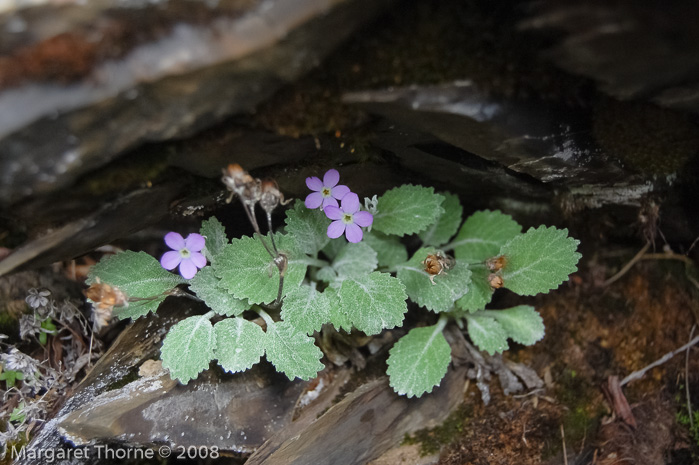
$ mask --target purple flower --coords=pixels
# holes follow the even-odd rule
[[[328,237],[333,238],[339,238],[344,232],[348,241],[354,243],[360,242],[363,236],[363,233],[360,227],[369,227],[373,222],[373,215],[366,211],[359,211],[360,202],[357,194],[349,192],[342,199],[340,208],[331,205],[324,208],[324,211],[328,218],[334,221],[328,226],[327,233]]]
[[[338,207],[338,201],[351,191],[346,185],[337,185],[339,181],[339,172],[334,169],[330,169],[325,174],[322,181],[317,177],[310,177],[306,178],[306,184],[313,192],[306,197],[305,202],[305,206],[310,209],[314,209],[319,207],[324,208],[328,206]]]
[[[188,235],[185,240],[179,233],[173,232],[169,232],[164,238],[166,244],[173,250],[165,253],[161,258],[160,262],[163,267],[168,270],[172,270],[179,265],[179,273],[186,279],[190,279],[194,277],[199,268],[203,268],[206,264],[207,260],[201,252],[205,245],[205,240],[202,235],[194,233]]]

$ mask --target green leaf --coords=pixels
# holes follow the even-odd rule
[[[327,244],[322,250],[322,251],[326,256],[329,260],[333,260],[339,252],[344,246],[348,242],[343,238],[341,237],[337,239],[330,240]]]
[[[214,217],[211,217],[203,222],[199,233],[206,238],[205,247],[202,252],[210,262],[213,262],[215,256],[217,256],[229,242],[223,225]]]
[[[337,280],[338,278],[336,271],[330,266],[326,266],[321,268],[316,272],[315,279],[319,281],[324,281],[330,283]]]
[[[124,251],[112,256],[104,258],[90,269],[87,280],[88,285],[92,284],[99,278],[101,282],[117,287],[129,297],[134,298],[157,298],[147,301],[132,302],[128,307],[117,308],[113,315],[119,318],[134,318],[145,315],[151,311],[156,311],[161,302],[167,297],[162,294],[185,282],[182,277],[163,269],[158,260],[144,252]]]
[[[582,256],[576,252],[579,241],[569,237],[567,228],[560,230],[553,227],[540,226],[538,229],[530,228],[526,233],[511,240],[502,247],[499,254],[505,256],[507,260],[502,272],[505,287],[520,295],[534,295],[538,293],[544,293],[556,288],[563,282],[567,280],[569,275],[577,270],[576,264]]]
[[[456,301],[456,305],[459,309],[464,310],[469,312],[473,312],[484,309],[487,304],[491,301],[494,291],[488,280],[490,272],[485,266],[473,266],[471,280],[468,292],[462,297]]]
[[[206,305],[220,315],[231,316],[238,316],[251,307],[250,303],[246,300],[236,298],[227,291],[221,284],[221,280],[215,276],[214,271],[212,267],[205,267],[198,272],[189,282],[190,290],[194,292],[198,297],[205,301]]]
[[[430,275],[425,271],[422,262],[430,254],[435,253],[435,248],[420,248],[408,262],[402,265],[398,265],[397,276],[405,286],[409,298],[418,304],[436,312],[449,311],[456,300],[463,296],[469,289],[471,278],[471,272],[467,265],[459,261],[455,263],[454,267],[434,277],[434,285],[430,279]]]
[[[508,349],[507,334],[504,328],[493,318],[480,314],[467,315],[466,318],[468,325],[468,333],[472,340],[480,349],[485,351],[492,355],[495,353],[501,353]]]
[[[400,236],[417,233],[426,229],[429,225],[433,224],[444,211],[441,205],[444,200],[444,196],[434,193],[434,188],[410,185],[404,185],[388,191],[378,199],[377,212],[374,216],[373,228],[381,232]]]
[[[386,273],[372,272],[371,274],[357,278],[351,278],[343,281],[339,291],[341,310],[348,318],[353,326],[369,335],[377,334],[384,329],[391,328],[402,325],[404,314],[407,310],[405,287],[399,280]]]
[[[241,318],[227,318],[215,324],[214,329],[216,344],[214,351],[214,356],[218,361],[219,365],[225,370],[233,373],[247,370],[257,363],[265,352],[266,334],[259,325]]]
[[[282,319],[292,325],[298,330],[310,334],[321,329],[322,325],[329,322],[331,318],[330,311],[330,305],[326,294],[318,292],[315,287],[315,282],[310,285],[303,284],[294,291],[287,295],[283,302],[281,315]]]
[[[503,328],[511,339],[521,344],[527,345],[531,345],[542,339],[545,333],[545,329],[543,321],[540,315],[532,306],[521,305],[508,309],[487,311],[487,315],[494,317]]]
[[[342,310],[338,289],[333,287],[329,287],[324,290],[323,294],[327,296],[327,300],[329,304],[329,315],[330,313],[329,321],[334,326],[336,330],[344,329],[345,331],[350,332],[353,327],[349,318]]]
[[[214,351],[216,344],[216,334],[208,318],[204,316],[193,316],[180,321],[171,328],[166,336],[161,349],[161,358],[163,362],[163,367],[169,369],[172,378],[176,378],[184,384],[188,383],[190,379],[195,379],[200,372],[208,368],[210,361],[215,358]]]
[[[456,233],[461,223],[463,210],[459,200],[458,196],[450,193],[442,193],[446,200],[441,205],[444,211],[439,217],[436,222],[431,225],[424,231],[419,234],[419,236],[425,245],[438,247],[448,242]]]
[[[486,211],[474,212],[464,223],[453,242],[448,245],[445,249],[453,249],[456,258],[467,263],[483,262],[487,259],[498,255],[501,247],[509,240],[521,233],[521,226],[509,216],[498,211]]]
[[[313,256],[327,244],[331,240],[327,235],[327,229],[330,221],[321,209],[308,209],[301,200],[296,200],[293,209],[286,210],[286,228],[285,233],[294,237],[298,244],[301,251]]]
[[[113,311],[113,316],[116,318],[121,320],[129,318],[135,319],[146,315],[151,312],[156,312],[161,303],[168,297],[166,296],[161,296],[147,301],[130,302],[128,306],[119,307],[115,307]]]
[[[239,239],[233,239],[231,243],[224,248],[213,263],[214,272],[221,280],[221,285],[239,299],[247,299],[252,303],[268,303],[274,301],[277,296],[279,281],[279,272],[258,238],[243,237]],[[293,237],[277,234],[275,238],[279,249],[287,254],[288,264],[284,280],[283,295],[292,291],[300,285],[304,278],[307,266],[304,262],[305,255],[298,248]]]
[[[350,243],[348,242],[339,252],[333,261],[332,266],[336,272],[339,279],[351,278],[364,276],[375,270],[377,263],[377,253],[368,245],[364,243]]]
[[[443,325],[415,328],[397,342],[389,351],[388,366],[387,373],[390,379],[390,385],[399,395],[415,396],[419,397],[426,392],[432,392],[434,386],[438,386],[446,373],[451,359],[451,349],[442,332]]]
[[[408,253],[406,247],[401,243],[399,238],[395,236],[388,236],[374,230],[365,234],[362,242],[366,243],[370,246],[377,252],[378,266],[392,268],[399,264],[406,262],[408,259]]]
[[[291,381],[296,377],[307,380],[315,377],[324,367],[320,360],[323,355],[319,348],[314,343],[313,339],[287,322],[280,322],[267,326],[267,336],[266,353],[268,361],[275,365],[276,369],[285,374]]]

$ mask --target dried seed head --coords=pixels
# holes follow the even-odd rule
[[[497,272],[505,267],[507,263],[507,258],[503,255],[497,257],[493,257],[486,260],[486,265],[489,270],[493,272]]]
[[[454,265],[454,259],[447,255],[443,255],[440,251],[433,254],[428,254],[422,263],[424,266],[424,271],[428,273],[431,282],[434,286],[434,277],[441,274],[445,274],[447,270],[451,269]]]
[[[504,286],[504,281],[502,277],[494,273],[492,273],[488,276],[488,280],[490,285],[493,289],[498,289]]]
[[[260,205],[270,216],[272,212],[279,204],[285,205],[292,201],[290,200],[285,200],[283,193],[279,190],[278,185],[275,180],[264,180],[261,184],[261,188]]]
[[[120,289],[101,282],[97,278],[96,282],[92,283],[88,289],[84,291],[85,296],[94,303],[97,307],[102,308],[128,306],[128,298]]]
[[[238,164],[229,164],[228,167],[223,169],[222,181],[231,194],[226,201],[228,203],[232,200],[233,194],[237,194],[246,205],[253,206],[260,199],[261,191],[259,179],[256,179],[251,176]]]

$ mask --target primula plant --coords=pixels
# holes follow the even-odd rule
[[[442,331],[451,322],[463,329],[480,349],[491,354],[508,350],[508,340],[529,346],[544,337],[543,321],[533,307],[522,305],[502,310],[486,309],[496,288],[504,287],[520,295],[534,295],[555,289],[576,270],[578,241],[569,237],[567,230],[541,226],[524,232],[518,222],[498,211],[478,211],[462,222],[462,207],[456,195],[435,192],[430,186],[402,185],[364,202],[346,186],[338,184],[340,176],[336,170],[305,180],[311,194],[287,208],[283,232],[272,231],[272,211],[287,202],[274,182],[255,179],[237,165],[227,167],[222,180],[233,196],[238,196],[255,232],[253,236],[229,239],[221,223],[213,217],[203,222],[200,232],[184,238],[176,232],[164,237],[171,250],[159,261],[143,252],[126,251],[106,258],[92,268],[88,280],[92,290],[87,294],[97,307],[113,309],[117,318],[137,318],[156,310],[168,295],[184,295],[201,300],[211,309],[207,314],[186,318],[171,328],[162,345],[161,358],[173,377],[185,383],[194,378],[214,360],[227,372],[247,371],[263,357],[290,378],[312,379],[323,367],[322,354],[313,337],[322,331],[359,331],[371,336],[402,325],[408,308],[408,300],[438,315],[437,324],[413,328],[390,349],[388,361],[390,384],[397,393],[418,397],[440,384],[451,360],[451,351]],[[423,245],[409,252],[401,238],[416,234]],[[255,213],[260,206],[268,222],[263,235]],[[180,275],[169,272],[179,266]]]

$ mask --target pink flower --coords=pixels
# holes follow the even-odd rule
[[[338,201],[351,191],[346,185],[337,185],[339,181],[339,172],[334,169],[330,169],[325,174],[322,181],[317,177],[310,177],[306,178],[306,184],[313,192],[306,197],[305,202],[305,206],[310,209],[314,209],[319,207],[324,208],[328,206],[338,206]]]
[[[360,227],[369,227],[373,222],[373,215],[365,211],[359,211],[360,204],[357,194],[350,192],[342,198],[340,208],[331,205],[324,208],[324,211],[327,217],[334,221],[328,226],[327,233],[328,237],[333,238],[338,238],[344,233],[348,241],[354,243],[360,242],[363,236],[363,232]]]
[[[185,240],[179,233],[173,232],[169,232],[164,238],[166,244],[173,250],[165,253],[161,258],[160,262],[162,267],[168,270],[172,270],[179,265],[179,272],[185,279],[189,279],[193,278],[199,269],[204,267],[207,261],[204,255],[200,251],[205,247],[205,239],[202,235],[194,233],[189,234]]]

